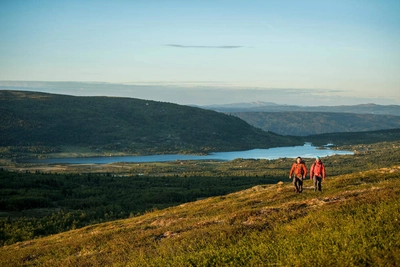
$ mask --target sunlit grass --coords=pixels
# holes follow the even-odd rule
[[[215,197],[162,210],[155,210],[138,217],[96,225],[40,239],[15,244],[0,248],[0,266],[36,265],[41,266],[398,266],[400,262],[400,172],[396,169],[365,172],[335,177],[323,183],[323,193],[316,193],[312,190],[310,181],[305,181],[306,190],[301,194],[294,194],[291,184],[280,184],[261,186],[220,197]]]

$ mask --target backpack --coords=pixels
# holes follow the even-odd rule
[[[322,171],[323,173],[323,164],[321,160],[320,164],[318,164],[315,162],[314,162],[312,167],[313,173],[313,175],[320,176],[324,175],[323,174]]]
[[[305,167],[305,161],[302,159],[300,163],[301,165],[302,163]],[[304,175],[304,170],[305,169],[301,168],[301,174]]]
[[[304,159],[303,161],[302,159],[300,163],[296,163],[296,169],[299,168],[300,165],[301,175],[304,176],[304,170],[301,166],[301,165],[305,165]]]

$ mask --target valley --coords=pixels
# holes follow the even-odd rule
[[[171,104],[141,100],[97,97],[85,98],[36,93],[19,93],[1,92],[0,161],[0,262],[1,266],[189,266],[251,266],[274,265],[293,266],[312,265],[395,266],[400,264],[399,208],[400,154],[400,128],[342,132],[329,132],[300,136],[279,134],[257,128],[232,115]],[[69,164],[21,163],[25,159],[141,155],[179,153],[203,155],[212,152],[301,145],[309,141],[318,147],[332,142],[332,149],[352,151],[353,155],[334,155],[322,158],[328,172],[322,193],[313,192],[312,182],[306,179],[303,194],[295,194],[288,173],[295,158],[285,157],[271,160],[238,158],[230,161],[204,160],[177,160],[165,162],[90,164]],[[283,124],[294,119],[291,114],[280,114]],[[371,118],[360,116],[359,125],[367,125]],[[311,256],[308,247],[318,247],[319,251]],[[315,158],[305,158],[306,167],[310,167]],[[336,114],[325,114],[332,117],[344,118]]]
[[[400,262],[399,210],[400,165],[366,170],[347,174],[331,175],[323,184],[323,193],[313,193],[311,182],[305,180],[304,193],[294,195],[291,183],[281,181],[270,184],[263,183],[230,193],[160,209],[155,209],[128,219],[114,220],[77,229],[58,234],[8,245],[0,248],[0,265],[5,266],[22,266],[26,265],[51,266],[185,266],[189,263],[195,266],[222,265],[238,266],[289,265],[332,265],[336,266],[351,265],[397,266]],[[318,248],[316,252],[309,248]]]
[[[400,1],[261,1],[0,1],[0,267],[319,267],[400,267]]]

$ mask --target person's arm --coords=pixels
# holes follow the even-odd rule
[[[326,177],[326,172],[324,164],[322,166],[322,175],[324,181]]]
[[[313,163],[310,169],[310,180],[314,179],[313,178],[314,164],[315,163]]]
[[[304,171],[303,176],[303,178],[304,180],[307,174],[307,169],[305,164],[303,164],[303,173]]]
[[[293,164],[290,171],[289,178],[290,179],[292,179],[292,175],[294,171],[295,165]]]

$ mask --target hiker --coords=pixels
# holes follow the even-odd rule
[[[295,188],[295,192],[297,193],[301,193],[303,189],[303,179],[305,179],[307,173],[307,169],[304,162],[301,157],[297,157],[295,163],[293,163],[289,176],[289,179],[292,179],[292,175],[294,175],[293,178],[293,184]]]
[[[314,184],[314,191],[322,191],[322,180],[325,180],[326,174],[325,166],[324,165],[321,160],[319,156],[317,156],[315,161],[312,165],[310,171],[310,179],[312,179]]]

